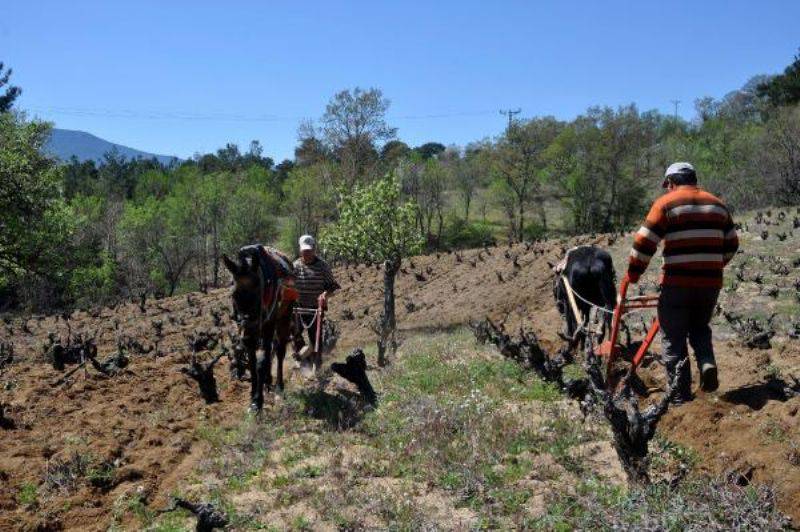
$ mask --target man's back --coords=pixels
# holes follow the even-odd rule
[[[662,285],[718,288],[722,287],[722,274],[724,266],[730,261],[738,248],[738,239],[730,213],[722,201],[714,195],[695,186],[678,186],[655,201],[642,227],[636,235],[630,260],[629,271],[636,278],[644,272],[660,241],[664,240]]]

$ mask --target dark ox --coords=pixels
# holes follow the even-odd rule
[[[284,387],[283,366],[287,345],[292,336],[294,299],[286,296],[294,289],[286,286],[293,280],[293,272],[290,260],[275,250],[264,251],[261,246],[248,246],[239,250],[238,263],[223,255],[224,264],[233,276],[234,284],[232,295],[233,307],[239,323],[243,343],[248,356],[248,362],[251,379],[251,410],[258,411],[263,407],[264,388],[272,392],[272,354],[277,357],[277,389],[282,391]]]
[[[584,300],[612,312],[616,305],[615,273],[611,256],[605,250],[592,246],[580,246],[570,250],[564,260],[557,266],[553,268],[556,273],[554,280],[554,296],[559,311],[565,319],[564,334],[572,340],[577,329],[577,317],[573,312],[562,276],[566,278],[575,294],[581,297],[575,297],[575,302],[581,315],[581,321],[584,327],[589,324],[591,305]],[[609,329],[612,317],[610,312],[603,314],[604,331]]]

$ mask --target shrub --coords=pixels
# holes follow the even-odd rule
[[[79,307],[85,307],[91,305],[105,305],[111,303],[116,293],[116,264],[107,252],[102,252],[99,258],[99,264],[77,267],[71,274],[68,286],[68,293],[71,300]]]
[[[448,248],[472,248],[495,243],[493,232],[491,225],[485,222],[477,221],[470,222],[458,217],[452,217],[447,220],[441,243]]]

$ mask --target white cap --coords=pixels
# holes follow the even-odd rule
[[[664,180],[661,185],[665,188],[669,185],[667,180],[670,176],[675,175],[690,174],[694,174],[695,172],[693,165],[687,162],[675,162],[668,167],[665,172],[664,176]]]
[[[316,245],[315,239],[310,235],[304,235],[299,238],[299,247],[300,251],[313,250],[315,249]]]

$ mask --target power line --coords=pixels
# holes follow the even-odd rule
[[[500,110],[500,114],[503,115],[507,115],[508,117],[508,130],[510,130],[512,125],[513,116],[517,114],[521,113],[521,109],[517,108],[516,110],[510,110],[512,109],[504,110]]]
[[[678,107],[681,102],[681,100],[670,100],[674,105],[674,118],[677,123],[678,117]]]
[[[154,120],[199,121],[267,122],[281,122],[300,121],[308,116],[292,116],[267,114],[263,115],[251,115],[224,113],[198,113],[183,111],[148,111],[129,109],[114,109],[75,107],[33,107],[28,110],[32,112],[60,115],[87,117],[99,117],[121,119]],[[429,114],[388,116],[387,120],[419,120],[440,119],[490,115],[495,111],[483,110],[481,111],[466,111]]]

